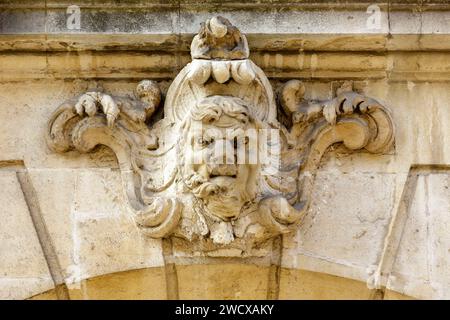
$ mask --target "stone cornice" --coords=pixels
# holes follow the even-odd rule
[[[25,9],[38,9],[65,8],[70,5],[81,3],[82,8],[99,9],[109,8],[126,9],[135,9],[139,10],[147,8],[181,8],[186,6],[190,8],[196,8],[202,10],[222,8],[228,8],[232,9],[241,8],[272,8],[276,7],[289,8],[295,8],[309,10],[320,10],[329,9],[338,10],[342,9],[359,10],[375,3],[372,0],[266,0],[227,1],[213,0],[206,0],[201,2],[193,0],[167,0],[163,2],[156,0],[145,1],[139,0],[128,0],[119,2],[112,0],[77,1],[71,0],[17,0],[13,2],[6,0],[0,0],[0,8]],[[450,8],[450,4],[445,0],[393,0],[389,1],[378,1],[376,4],[382,7],[390,7],[390,10],[411,10],[412,7],[419,7],[424,10],[445,10]]]
[[[305,34],[280,34],[276,33],[268,34],[247,33],[250,49],[254,52],[268,52],[277,53],[314,51],[319,52],[349,52],[376,52],[407,51],[450,51],[450,34]],[[64,52],[87,51],[133,51],[148,52],[161,51],[171,53],[188,53],[193,34],[103,34],[99,33],[81,34],[59,33],[61,34],[0,34],[0,52]]]
[[[251,54],[251,59],[257,63],[271,79],[282,79],[301,78],[305,80],[321,80],[326,81],[347,79],[356,80],[385,79],[389,81],[450,81],[450,58],[448,52],[425,52],[421,51],[381,52],[341,51],[317,52],[256,51]],[[36,52],[0,52],[0,81],[18,81],[40,79],[134,79],[148,78],[162,80],[171,80],[190,60],[190,55],[186,52],[142,51],[115,51]]]
[[[79,1],[81,12],[81,29],[68,31],[66,24],[67,15],[66,9],[73,1],[16,1],[12,3],[0,0],[0,59],[0,80],[7,81],[39,79],[114,79],[138,79],[142,78],[171,79],[189,62],[189,45],[201,22],[214,11],[228,17],[246,33],[253,60],[259,64],[270,78],[277,79],[301,78],[315,80],[352,79],[356,80],[381,79],[396,81],[448,81],[450,72],[450,26],[448,19],[449,1],[394,1],[379,3],[381,17],[379,30],[366,29],[367,14],[366,8],[373,1],[352,1],[339,2],[309,1],[248,1],[240,3],[233,1],[220,4],[216,1],[204,1],[201,7],[195,1],[169,1],[162,4],[155,1],[122,1],[118,3],[111,1]]]
[[[96,33],[109,34],[166,34],[191,35],[195,33],[200,23],[213,12],[233,17],[234,22],[240,24],[246,34],[382,34],[450,34],[450,26],[448,22],[448,12],[450,8],[448,1],[384,1],[373,4],[373,1],[291,1],[228,1],[224,3],[215,1],[169,1],[162,4],[155,1],[47,1],[16,1],[12,3],[5,1],[0,1],[0,34],[42,34],[46,35],[67,33],[76,35]],[[81,16],[81,27],[70,31],[67,26],[67,8],[72,5],[78,5]],[[380,18],[376,27],[367,25],[368,18],[373,14],[374,10],[379,10]]]

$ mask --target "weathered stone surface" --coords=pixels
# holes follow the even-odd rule
[[[266,299],[267,292],[269,268],[261,266],[250,265],[218,264],[211,264],[209,265],[181,265],[177,266],[177,272],[179,284],[179,299]],[[228,280],[233,278],[233,282]]]
[[[15,171],[0,170],[0,185],[3,191],[0,200],[0,218],[2,222],[0,225],[0,299],[23,299],[28,297],[53,288],[54,284],[52,279],[41,247],[26,203],[19,183]]]
[[[356,300],[362,300],[371,298],[371,292],[367,287],[365,282],[359,282],[355,280],[347,279],[335,276],[297,269],[285,269],[283,268],[281,272],[280,293],[279,298],[288,300],[292,299],[321,300],[332,300],[337,298],[341,299]]]
[[[428,298],[437,299],[449,299],[450,269],[448,258],[450,243],[448,232],[450,218],[448,214],[450,210],[449,171],[445,170],[440,173],[426,173],[419,175],[416,190],[410,196],[412,202],[406,223],[403,230],[403,234],[390,278],[389,276],[388,288],[405,294],[424,299]]]
[[[318,174],[313,193],[313,201],[310,209],[301,225],[297,235],[293,240],[295,242],[286,244],[290,249],[284,252],[283,260],[285,267],[315,271],[319,264],[321,271],[366,282],[379,260],[394,204],[395,174],[370,174],[354,173],[342,174],[331,171],[323,171]],[[371,199],[368,203],[367,198]]]
[[[53,239],[56,251],[60,260],[62,270],[68,285],[75,285],[82,280],[100,275],[133,269],[138,269],[163,265],[160,240],[147,239],[141,236],[132,221],[126,214],[126,210],[123,205],[123,196],[119,172],[108,169],[92,169],[38,170],[30,170],[31,179],[35,186],[45,221]]]
[[[22,159],[36,192],[40,208],[72,299],[123,298],[293,298],[362,298],[366,299],[449,298],[450,278],[448,262],[448,213],[450,209],[448,187],[448,166],[450,162],[450,72],[448,6],[447,1],[390,1],[389,16],[386,3],[381,3],[380,29],[367,29],[367,8],[372,1],[347,1],[343,9],[325,1],[227,3],[219,6],[213,1],[205,1],[200,5],[190,1],[149,2],[123,1],[114,8],[111,1],[90,1],[82,5],[81,30],[68,30],[66,24],[68,1],[24,1],[1,2],[0,69],[0,168]],[[89,155],[71,151],[65,154],[55,154],[46,146],[47,121],[57,106],[73,97],[94,89],[133,101],[137,83],[143,78],[157,81],[164,101],[168,99],[167,89],[175,77],[190,61],[189,46],[199,24],[215,14],[225,15],[247,35],[251,59],[269,79],[275,93],[280,94],[289,80],[300,79],[304,88],[289,98],[284,110],[301,117],[303,110],[298,98],[303,92],[305,100],[333,101],[345,80],[351,80],[354,91],[364,96],[375,97],[380,104],[388,107],[395,126],[395,147],[376,156],[366,151],[351,152],[343,146],[333,145],[321,160],[311,197],[312,204],[296,234],[283,236],[283,250],[279,250],[279,238],[253,251],[254,259],[239,261],[240,250],[223,248],[205,259],[198,250],[176,240],[172,247],[142,236],[127,212],[118,162],[113,152],[104,146]],[[0,201],[5,223],[0,228],[0,277],[7,280],[0,290],[1,298],[57,298],[50,275],[36,236],[26,236],[35,232],[14,172],[0,172],[2,183],[8,187]],[[253,79],[233,70],[210,64],[211,72],[194,73],[192,79],[200,83],[208,74],[210,81],[222,82]],[[160,108],[148,124],[152,126],[167,114]],[[282,264],[281,277],[277,280],[276,266]],[[235,256],[230,260],[216,260],[224,256]],[[98,108],[101,116],[110,110]],[[411,182],[417,174],[417,189]],[[216,230],[228,230],[218,224]],[[18,235],[12,230],[25,230]]]
[[[72,285],[69,289],[70,299],[75,300],[94,300],[98,299],[105,300],[144,300],[157,299],[161,300],[167,298],[166,292],[165,273],[164,267],[150,267],[152,268],[141,269],[119,272],[91,278]],[[57,300],[54,289],[29,298],[32,300]]]

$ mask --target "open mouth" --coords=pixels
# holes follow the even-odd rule
[[[224,174],[226,175],[216,174],[210,174],[210,177],[211,179],[219,177],[224,177],[235,178],[238,176],[235,174],[230,174],[232,175]]]
[[[223,177],[227,177],[236,178],[237,176],[237,166],[232,164],[226,164],[222,165],[217,165],[210,167],[209,166],[210,178]]]

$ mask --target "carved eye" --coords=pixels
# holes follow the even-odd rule
[[[215,140],[212,138],[198,137],[196,141],[196,144],[200,146],[205,147],[212,143]]]
[[[249,137],[247,136],[243,136],[245,137],[235,137],[234,140],[234,147],[237,148],[237,146],[241,143],[243,145],[248,145],[249,141]]]

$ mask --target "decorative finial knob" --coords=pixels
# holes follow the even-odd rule
[[[194,38],[191,44],[191,55],[193,59],[224,60],[232,60],[247,59],[249,56],[249,51],[247,41],[244,35],[240,33],[239,29],[234,26],[225,18],[220,16],[216,16],[201,24],[201,27],[198,33]]]
[[[215,37],[220,38],[224,37],[227,33],[228,30],[226,24],[222,23],[220,20],[221,17],[213,17],[210,21],[210,28]]]

